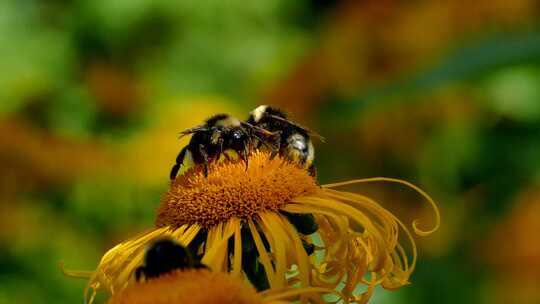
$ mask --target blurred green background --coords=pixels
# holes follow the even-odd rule
[[[109,0],[79,1],[57,0],[1,0],[0,13],[0,303],[81,303],[85,282],[62,277],[58,264],[63,260],[69,269],[94,269],[102,254],[116,243],[153,225],[154,211],[168,185],[168,172],[184,142],[176,139],[177,132],[198,123],[215,112],[228,112],[242,118],[258,104],[271,104],[285,109],[297,120],[326,136],[327,143],[316,142],[319,175],[321,183],[373,176],[399,177],[419,184],[439,202],[444,222],[438,233],[418,241],[420,257],[411,285],[394,292],[379,290],[370,303],[540,303],[540,5],[534,0],[346,1],[314,0],[290,1],[199,0],[195,1]],[[429,225],[430,210],[409,192],[396,187],[364,186],[362,190],[377,198],[386,207],[406,219],[421,217]]]

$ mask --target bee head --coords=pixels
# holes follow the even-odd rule
[[[241,138],[245,136],[245,133],[243,132],[239,129],[236,129],[232,131],[231,135],[234,140],[238,140],[243,139]]]

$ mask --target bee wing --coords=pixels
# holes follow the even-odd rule
[[[200,125],[181,131],[178,135],[178,139],[180,139],[185,136],[191,134],[201,131],[205,131],[209,130],[206,125]]]
[[[321,142],[325,142],[325,138],[317,133],[295,122],[289,120],[285,118],[275,115],[269,114],[272,118],[285,122],[294,126],[300,129],[301,129],[313,137],[317,137]]]

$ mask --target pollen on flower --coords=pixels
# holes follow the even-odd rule
[[[198,224],[204,227],[209,227],[218,223],[226,221],[233,217],[242,219],[251,218],[258,213],[265,211],[276,211],[296,197],[314,193],[318,188],[316,181],[303,169],[279,156],[271,159],[269,154],[264,152],[255,152],[248,158],[249,164],[246,169],[245,162],[237,161],[228,161],[211,163],[209,167],[209,175],[205,177],[200,167],[193,167],[175,180],[166,194],[157,212],[156,227],[168,226],[174,228],[187,224]]]
[[[119,292],[114,294],[107,304],[158,304],[191,303],[198,304],[209,303],[252,304],[262,303],[261,296],[257,294],[253,287],[225,273],[219,272],[213,272],[206,270],[188,270],[184,271],[176,271],[145,282],[132,285]]]

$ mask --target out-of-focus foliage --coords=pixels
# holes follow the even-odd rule
[[[295,118],[327,137],[327,143],[316,142],[320,182],[380,175],[403,178],[418,183],[442,205],[443,225],[438,233],[420,243],[421,256],[411,285],[395,292],[378,293],[372,303],[540,303],[538,235],[538,186],[540,171],[540,6],[533,0],[350,1],[309,0],[297,1],[251,1],[227,0],[171,1],[131,0],[116,1],[0,0],[0,263],[0,303],[81,303],[84,283],[63,277],[58,264],[62,260],[69,269],[93,269],[102,253],[117,242],[152,226],[155,209],[168,182],[168,172],[186,139],[176,140],[177,133],[216,112],[228,112],[243,118],[258,104],[267,103],[283,107]],[[386,186],[363,186],[360,190],[369,192],[388,208],[408,219],[430,215],[410,192]]]

